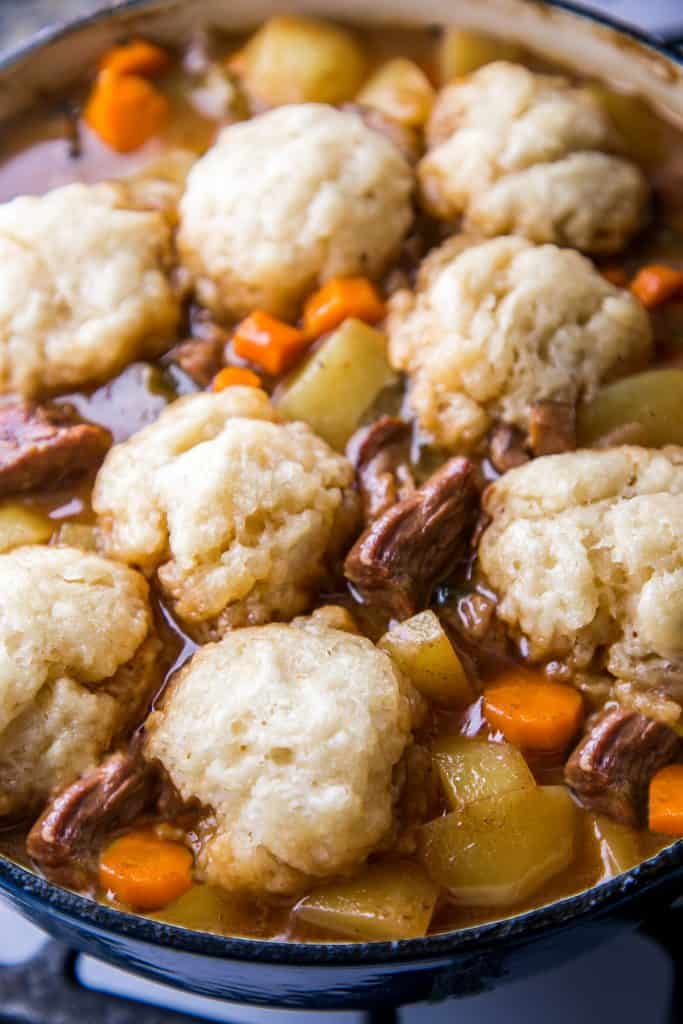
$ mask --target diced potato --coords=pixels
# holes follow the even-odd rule
[[[489,63],[500,60],[516,61],[520,59],[521,49],[518,45],[481,33],[462,29],[452,28],[447,31],[442,41],[439,54],[439,66],[441,81],[446,83],[454,79],[468,74]]]
[[[457,736],[437,740],[432,747],[432,754],[448,800],[453,810],[459,810],[474,802],[517,790],[531,789],[536,785],[533,775],[520,751],[510,744]]]
[[[356,878],[326,886],[306,896],[296,907],[297,916],[308,923],[342,935],[361,940],[388,940],[420,937],[426,934],[436,903],[438,888],[417,864],[404,862],[389,862],[370,865]]]
[[[388,61],[379,67],[362,89],[357,98],[358,102],[376,109],[408,127],[422,127],[429,117],[435,97],[435,92],[428,78],[419,66],[411,60],[399,57]]]
[[[382,637],[379,644],[412,681],[416,689],[431,701],[456,708],[464,708],[475,699],[475,694],[459,658],[435,613],[428,610],[414,616],[395,626]]]
[[[208,885],[195,885],[180,897],[150,916],[157,920],[195,930],[225,934],[245,934],[245,922],[249,920],[250,910],[244,898],[228,894],[219,888]]]
[[[25,506],[18,502],[8,502],[0,505],[0,553],[8,551],[19,546],[44,543],[50,539],[54,526],[48,516],[39,511]]]
[[[518,790],[477,802],[429,823],[421,829],[421,850],[423,862],[433,880],[448,889],[456,900],[462,904],[502,908],[514,905],[530,896],[554,875],[568,867],[574,858],[575,838],[578,812],[567,789],[561,785]]]
[[[671,444],[683,444],[683,418],[680,414],[683,403],[683,370],[677,369],[653,370],[623,378],[602,389],[591,402],[579,409],[577,423],[578,438],[581,445],[588,446],[604,436],[624,429],[624,442],[656,447]]]
[[[303,420],[335,448],[342,450],[357,427],[363,415],[381,391],[395,381],[395,375],[387,363],[385,338],[382,333],[355,319],[348,319],[330,335],[279,390],[274,399],[281,413],[290,420]]]
[[[339,103],[353,98],[361,85],[366,71],[366,61],[363,51],[351,32],[329,23],[298,16],[283,15],[272,18],[252,37],[233,65],[242,73],[246,91],[270,106],[301,102]]]
[[[600,83],[590,84],[589,89],[607,111],[624,143],[627,154],[634,160],[646,166],[656,166],[663,157],[663,141],[657,118],[647,103],[640,97],[617,92]]]
[[[592,815],[591,822],[594,835],[599,843],[603,862],[608,871],[612,874],[617,874],[628,870],[643,859],[637,834],[635,830],[627,826],[614,821],[605,815]]]
[[[99,531],[95,526],[82,523],[70,522],[65,522],[60,525],[55,537],[55,542],[60,545],[71,546],[87,551],[97,551]]]

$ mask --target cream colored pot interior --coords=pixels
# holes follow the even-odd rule
[[[99,19],[24,56],[0,73],[0,120],[17,113],[33,101],[37,94],[54,92],[56,82],[62,88],[92,62],[103,49],[128,32],[146,33],[162,42],[178,44],[188,39],[196,25],[206,23],[222,29],[249,28],[277,10],[298,11],[354,21],[420,24],[439,23],[479,29],[520,42],[562,64],[644,96],[668,118],[683,123],[683,68],[657,51],[601,25],[534,0],[372,0],[277,0],[155,0],[137,5],[112,4],[112,18]]]

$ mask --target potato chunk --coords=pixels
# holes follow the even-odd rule
[[[577,810],[566,788],[561,785],[519,790],[476,802],[463,809],[428,823],[421,831],[421,849],[423,862],[433,880],[447,888],[458,902],[474,906],[509,907],[529,897],[554,875],[568,867],[574,856]]]
[[[588,88],[607,111],[623,142],[625,151],[630,158],[646,167],[655,167],[666,157],[665,146],[659,121],[650,106],[641,97],[618,92],[600,83],[594,83]]]
[[[428,699],[437,703],[462,709],[475,699],[474,691],[466,675],[462,664],[435,613],[429,610],[413,616],[392,628],[380,639],[379,646],[389,654],[402,671],[409,677],[416,689]]]
[[[360,940],[388,940],[420,937],[426,934],[434,910],[439,888],[416,864],[404,862],[370,864],[357,878],[327,886],[308,895],[297,905],[296,912],[300,918],[310,924]]]
[[[358,102],[376,109],[408,127],[415,128],[423,126],[428,119],[434,102],[435,92],[428,78],[419,66],[411,60],[399,57],[385,62],[370,78],[357,97]]]
[[[274,397],[274,402],[285,417],[291,420],[302,420],[333,447],[342,450],[367,410],[381,391],[395,381],[395,375],[387,363],[385,337],[378,331],[355,319],[348,319],[335,331],[322,344],[284,385]]]
[[[535,780],[521,752],[511,745],[453,735],[436,741],[432,747],[432,754],[448,800],[453,810],[459,810],[476,801],[495,797],[513,791],[535,788]]]
[[[519,46],[482,33],[456,28],[452,28],[447,31],[441,44],[439,56],[439,67],[441,82],[446,83],[468,74],[489,63],[502,60],[513,61],[519,60],[521,50]]]
[[[245,934],[245,923],[255,919],[254,909],[244,897],[227,893],[218,887],[206,884],[195,885],[177,899],[167,905],[161,910],[150,915],[154,919],[189,929],[224,934]],[[253,932],[257,933],[258,929],[254,927]],[[250,927],[247,932],[252,933]]]
[[[53,531],[53,525],[49,518],[42,512],[29,508],[18,502],[8,502],[0,505],[0,554],[22,545],[45,543],[50,537]]]
[[[579,410],[577,424],[579,445],[589,446],[609,434],[615,433],[615,444],[626,443],[655,447],[671,444],[683,445],[683,418],[679,415],[683,402],[683,369],[660,369],[629,376],[615,382],[602,389],[592,401]],[[617,436],[617,432],[623,432],[623,438]]]
[[[617,874],[628,870],[642,860],[642,856],[639,846],[637,831],[604,815],[591,815],[590,824],[595,838],[599,844],[602,861],[608,871],[612,874]]]
[[[238,57],[237,64],[238,70],[242,70],[245,87],[254,97],[271,106],[305,102],[336,104],[352,98],[362,83],[366,67],[365,55],[352,33],[332,24],[304,17],[283,15],[271,18],[252,38]]]

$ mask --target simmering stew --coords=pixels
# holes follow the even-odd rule
[[[4,128],[0,162],[0,850],[50,879],[118,907],[204,931],[300,941],[376,940],[418,936],[497,918],[561,898],[630,868],[683,833],[683,138],[638,98],[570,74],[507,42],[454,29],[351,28],[283,14],[241,39],[201,31],[178,53],[141,38],[122,39],[72,90]]]

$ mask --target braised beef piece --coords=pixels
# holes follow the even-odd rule
[[[471,676],[481,678],[499,667],[501,660],[512,658],[513,652],[504,623],[496,615],[496,603],[493,598],[475,591],[465,593],[461,592],[453,594],[443,593],[438,610],[440,619],[462,660],[466,662]]]
[[[41,405],[19,399],[12,399],[0,403],[0,496],[47,487],[55,487],[90,471],[100,464],[112,443],[111,434],[105,428],[81,420],[72,408]]]
[[[525,449],[525,438],[523,432],[514,426],[500,423],[494,427],[489,438],[489,458],[496,471],[502,474],[529,461],[529,455]]]
[[[207,310],[192,304],[188,311],[188,337],[179,343],[168,352],[163,360],[165,364],[176,364],[199,388],[206,388],[224,364],[226,347],[229,341],[229,333],[212,319]]]
[[[654,773],[675,758],[679,748],[679,738],[673,730],[638,713],[621,707],[606,709],[598,713],[589,724],[589,729],[571,755],[565,766],[565,780],[585,807],[607,815],[617,821],[633,827],[641,827],[644,823],[648,785]]]
[[[446,577],[466,551],[470,534],[478,513],[479,499],[475,466],[467,458],[453,458],[446,463],[416,492],[391,507],[364,532],[349,553],[345,563],[345,575],[366,602],[380,607],[399,619],[403,619],[426,607],[434,585]]]
[[[215,338],[190,338],[178,344],[168,354],[167,359],[175,364],[201,388],[207,388],[222,366],[224,341],[217,337]]]
[[[365,522],[369,524],[378,518],[398,501],[407,497],[416,489],[410,466],[410,456],[411,428],[409,424],[395,417],[387,415],[354,433],[347,447],[347,456],[356,468],[358,485],[362,500]]]
[[[576,449],[576,413],[573,403],[557,401],[540,401],[532,404],[529,419],[529,447],[535,456],[541,456],[568,452]]]
[[[371,106],[352,102],[343,103],[341,109],[359,115],[368,128],[381,134],[396,146],[406,161],[412,165],[416,164],[422,154],[418,133],[413,129],[402,124],[394,118]]]
[[[27,851],[32,859],[47,877],[62,884],[80,887],[87,884],[92,854],[97,846],[97,840],[107,833],[132,821],[146,808],[152,806],[159,795],[160,787],[157,771],[144,761],[134,743],[129,751],[113,753],[98,766],[65,789],[54,798],[34,825],[27,838]]]

